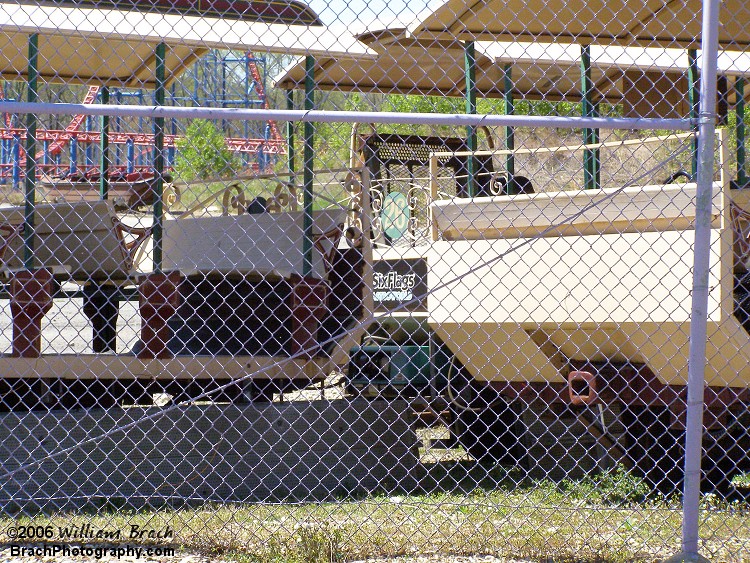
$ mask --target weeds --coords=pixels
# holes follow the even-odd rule
[[[332,529],[326,525],[303,525],[297,527],[296,533],[289,535],[278,534],[268,539],[265,548],[258,552],[250,553],[238,550],[233,550],[222,554],[225,558],[242,563],[337,563],[345,560],[343,549],[343,532],[339,529]]]
[[[339,561],[343,561],[343,552],[342,548],[343,540],[343,532],[339,529],[330,530],[326,527],[320,528],[314,528],[303,526],[298,531],[299,552],[301,556],[300,563],[331,563]]]
[[[473,465],[476,486],[439,491],[368,496],[315,503],[205,504],[198,506],[162,507],[137,510],[118,508],[114,502],[88,511],[0,518],[0,530],[30,524],[35,526],[88,525],[96,529],[163,528],[167,526],[174,530],[174,546],[179,550],[202,553],[244,563],[336,563],[374,557],[390,557],[420,554],[488,554],[516,559],[528,558],[561,561],[657,561],[678,552],[682,514],[679,501],[653,493],[644,481],[620,467],[574,480],[533,482],[510,470],[492,467],[494,486],[481,480],[481,464]],[[747,502],[731,502],[705,494],[702,505],[701,537],[706,539],[700,549],[716,561],[744,561],[738,554],[750,543],[750,513]],[[466,466],[457,465],[456,469],[466,475]]]
[[[750,473],[743,473],[734,476],[731,481],[732,485],[738,488],[746,489],[750,489]]]
[[[175,548],[217,556],[244,563],[336,563],[372,557],[388,557],[421,554],[491,554],[501,557],[588,561],[657,561],[679,551],[681,512],[680,505],[652,495],[640,480],[619,467],[600,475],[562,483],[543,482],[518,484],[513,489],[508,482],[493,490],[477,488],[470,492],[389,495],[316,503],[282,504],[207,504],[190,507],[111,511],[112,507],[87,514],[79,512],[0,519],[0,530],[12,525],[90,525],[97,529],[126,529],[135,524],[145,529],[169,527],[175,531]],[[708,499],[710,510],[703,506],[701,537],[709,538],[702,549],[715,560],[738,561],[738,547],[750,545],[750,513],[716,499]]]
[[[597,474],[587,475],[578,480],[566,479],[560,483],[561,490],[569,495],[571,499],[604,506],[630,506],[656,499],[663,501],[663,497],[658,497],[646,481],[630,472],[620,464],[613,468]]]

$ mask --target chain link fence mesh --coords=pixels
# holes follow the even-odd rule
[[[154,558],[192,552],[251,561],[340,561],[420,555],[438,561],[462,555],[490,555],[502,560],[661,560],[681,551],[689,341],[697,200],[699,111],[715,122],[701,466],[700,553],[718,561],[747,561],[750,550],[750,368],[750,199],[747,194],[745,81],[750,10],[745,1],[720,5],[717,102],[698,105],[705,61],[700,53],[702,3],[692,0],[652,4],[479,1],[416,2],[316,1],[57,1],[0,2],[0,199],[0,508],[5,557],[44,555],[104,556],[91,549],[151,549]]]

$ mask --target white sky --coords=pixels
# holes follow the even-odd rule
[[[319,15],[324,24],[334,27],[351,27],[354,32],[362,31],[373,22],[381,22],[396,26],[406,26],[412,23],[418,14],[427,10],[432,11],[446,0],[307,0],[308,5]]]

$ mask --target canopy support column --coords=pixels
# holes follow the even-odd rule
[[[101,118],[101,127],[100,148],[101,152],[100,159],[100,197],[104,200],[108,199],[109,183],[109,168],[110,164],[109,145],[109,116],[103,115]],[[101,104],[105,105],[109,103],[109,87],[103,86],[100,91],[101,97]]]
[[[154,272],[161,273],[163,258],[163,249],[162,245],[163,229],[163,182],[164,160],[164,128],[165,122],[163,117],[154,117],[154,154],[153,165],[154,169],[153,220],[152,232]],[[163,106],[165,101],[165,67],[166,47],[165,43],[159,43],[155,50],[155,82],[154,98],[156,106]]]
[[[722,127],[726,127],[728,123],[728,115],[729,111],[728,104],[728,79],[726,75],[720,75],[717,80],[717,126]]]
[[[503,95],[504,99],[504,108],[506,116],[515,114],[513,91],[512,68],[512,64],[506,64],[503,69],[504,81]],[[515,179],[515,155],[511,152],[506,157],[506,171],[508,175],[508,194],[516,193],[517,189]],[[515,150],[514,128],[511,126],[504,126],[504,132],[505,148],[509,151]]]
[[[139,285],[139,310],[141,318],[141,339],[143,346],[138,355],[139,359],[167,358],[173,356],[168,347],[170,335],[168,320],[175,314],[181,299],[179,288],[181,280],[181,273],[175,271],[164,273],[162,269],[163,263],[163,183],[164,161],[164,136],[165,122],[164,117],[154,117],[154,149],[153,220],[152,231],[154,271],[143,278]],[[156,106],[165,106],[165,67],[166,47],[165,43],[159,43],[155,50],[155,78],[154,101]]]
[[[308,276],[312,274],[313,228],[312,214],[313,210],[313,177],[314,155],[314,139],[315,127],[312,122],[306,121],[304,125],[303,177],[303,275]],[[315,59],[312,55],[308,55],[305,59],[305,93],[304,108],[309,111],[314,109],[314,81]]]
[[[590,45],[583,45],[581,48],[581,58],[580,62],[581,70],[582,99],[581,104],[582,105],[581,112],[583,117],[596,117],[598,112],[596,106],[592,101],[593,87],[591,77],[591,70]],[[592,149],[586,148],[584,151],[584,189],[594,189],[599,187],[600,183],[599,160],[599,149]],[[583,128],[583,141],[584,145],[589,145],[599,143],[599,133],[598,129],[590,128]]]
[[[294,122],[288,121],[286,126],[288,159],[288,168],[290,175],[290,179],[294,179],[296,167],[295,159],[296,157],[294,143]],[[286,91],[286,104],[288,110],[294,110],[294,91],[290,89]]]
[[[737,77],[735,85],[735,94],[736,98],[735,107],[736,120],[737,160],[737,182],[740,187],[744,187],[747,182],[746,153],[745,143],[746,141],[746,129],[744,117],[745,115],[745,101],[744,97],[745,81],[743,77]]]
[[[475,46],[474,42],[465,42],[464,48],[466,113],[472,115],[477,113],[476,98],[476,59]],[[467,181],[466,185],[468,198],[476,195],[476,160],[473,154],[467,157]],[[477,150],[477,135],[475,127],[469,126],[467,129],[467,148],[472,154]]]
[[[12,338],[12,356],[32,358],[41,356],[42,319],[52,306],[52,274],[47,268],[35,269],[35,204],[37,115],[31,112],[26,114],[26,146],[24,228],[23,232],[24,246],[24,269],[13,273],[11,277],[9,291],[13,329]],[[38,102],[38,34],[33,33],[29,36],[28,47],[28,94],[27,98],[30,105]]]
[[[688,49],[688,101],[690,109],[690,118],[694,124],[694,131],[697,132],[698,128],[697,122],[699,114],[699,105],[700,101],[699,90],[699,74],[696,49]],[[693,179],[697,178],[698,170],[698,141],[697,136],[694,136],[691,142],[691,175]]]
[[[35,226],[35,203],[36,167],[36,147],[37,119],[35,113],[27,113],[26,118],[26,141],[25,150],[26,154],[25,169],[25,202],[23,235],[24,243],[24,268],[28,270],[34,270],[35,266],[34,248]],[[28,70],[27,99],[29,103],[37,103],[38,97],[38,34],[34,33],[29,36],[28,49]]]

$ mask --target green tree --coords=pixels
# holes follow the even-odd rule
[[[221,132],[211,121],[196,118],[188,127],[184,137],[178,140],[176,144],[178,151],[175,167],[176,174],[184,180],[200,179],[204,180],[215,177],[228,177],[235,174],[241,163],[238,158],[231,153],[227,146],[225,138]]]

